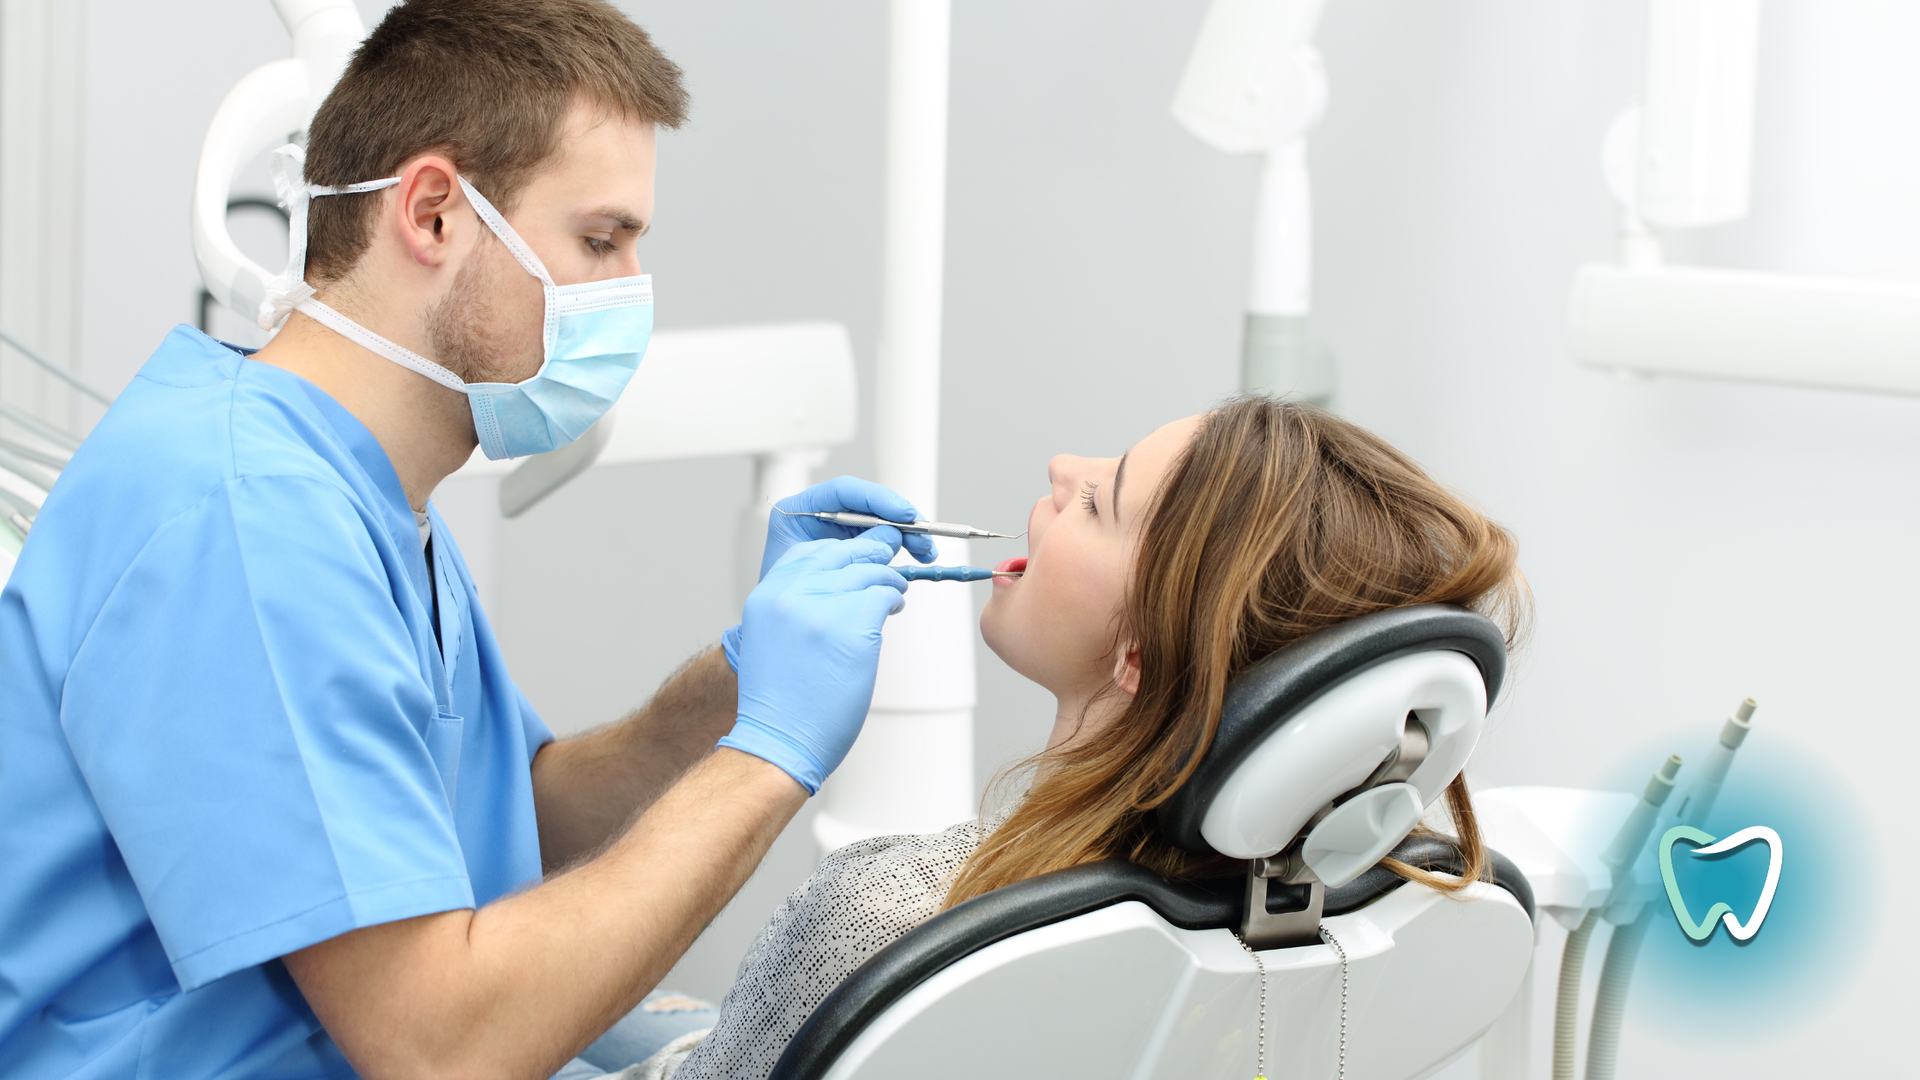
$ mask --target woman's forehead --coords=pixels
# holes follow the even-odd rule
[[[1196,414],[1166,424],[1144,437],[1127,452],[1130,469],[1158,476],[1172,459],[1190,442],[1201,424],[1204,414]]]
[[[1150,493],[1155,490],[1171,462],[1190,441],[1199,428],[1202,416],[1197,414],[1164,425],[1136,443],[1122,458],[1128,491]],[[1116,476],[1115,499],[1118,507],[1120,476]],[[1137,494],[1127,502],[1136,507],[1141,496]],[[1120,518],[1125,524],[1125,515]]]

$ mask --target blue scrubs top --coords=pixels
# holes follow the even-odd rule
[[[353,1075],[277,957],[360,927],[490,902],[541,877],[529,764],[551,735],[512,681],[446,525],[432,518],[435,573],[430,579],[417,526],[393,466],[367,429],[314,385],[183,326],[174,330],[78,451],[39,516],[0,601],[0,1075],[15,1080],[58,1077],[281,1078]]]

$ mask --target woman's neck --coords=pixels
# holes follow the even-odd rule
[[[1130,702],[1130,698],[1110,684],[1069,694],[1056,694],[1056,718],[1046,745],[1047,753],[1082,743],[1095,736],[1116,720]],[[1043,761],[1040,771],[1045,772],[1046,765]]]

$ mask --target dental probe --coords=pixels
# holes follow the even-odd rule
[[[902,565],[893,568],[909,581],[978,581],[1000,576],[1021,576],[1024,571],[995,571],[972,566],[916,565]]]
[[[870,528],[883,525],[893,527],[904,533],[916,533],[961,539],[984,538],[1016,539],[1026,534],[1012,535],[1002,534],[965,525],[919,520],[909,523],[891,521],[873,515],[851,512],[788,512],[776,506],[774,509],[788,516],[812,516],[821,520],[853,528]]]

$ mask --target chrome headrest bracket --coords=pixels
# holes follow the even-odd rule
[[[1306,865],[1301,855],[1301,846],[1298,842],[1277,856],[1250,860],[1248,868],[1246,901],[1240,935],[1250,948],[1262,950],[1318,944],[1325,897],[1325,886]]]
[[[1317,944],[1324,905],[1325,885],[1304,860],[1305,838],[1319,822],[1327,817],[1340,803],[1378,785],[1404,781],[1423,762],[1432,745],[1426,726],[1410,714],[1401,743],[1362,784],[1316,811],[1287,849],[1271,857],[1252,859],[1248,865],[1246,901],[1240,936],[1255,950]]]

